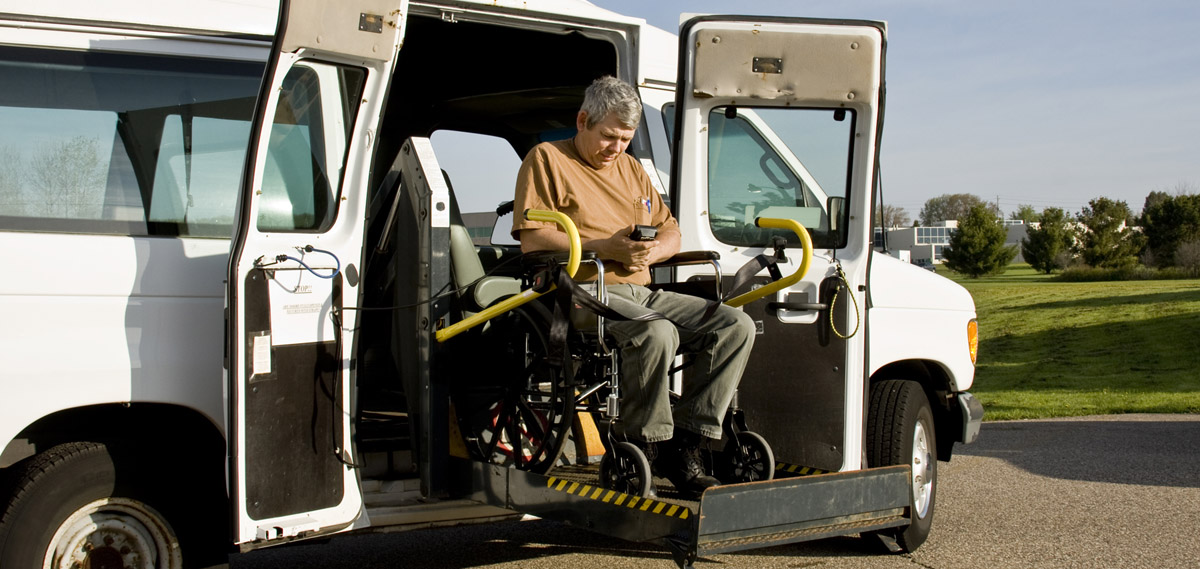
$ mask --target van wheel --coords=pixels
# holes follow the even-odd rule
[[[907,527],[879,532],[893,539],[902,551],[912,552],[922,545],[930,533],[934,513],[937,484],[937,449],[932,411],[928,400],[921,386],[914,381],[886,380],[872,384],[867,427],[867,463],[872,467],[908,464],[912,469],[910,504],[911,523]]]
[[[14,467],[10,497],[0,518],[0,567],[77,568],[180,569],[184,567],[179,533],[159,508],[172,505],[152,494],[153,482],[135,479],[139,473],[121,469],[106,445],[92,442],[76,442],[56,446]]]

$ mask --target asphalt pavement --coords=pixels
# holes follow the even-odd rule
[[[986,422],[977,444],[956,446],[954,460],[940,464],[934,528],[931,537],[915,554],[879,554],[874,541],[846,537],[701,558],[695,568],[954,569],[971,567],[1068,569],[1111,568],[1200,569],[1200,415],[1118,415],[1049,420]],[[458,569],[481,568],[563,569],[674,568],[668,553],[654,546],[628,543],[549,521],[527,521],[399,533],[352,535],[252,552],[232,557],[231,569]]]

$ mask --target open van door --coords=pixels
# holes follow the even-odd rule
[[[229,262],[227,304],[229,425],[230,481],[235,540],[243,549],[347,528],[361,517],[363,501],[356,475],[350,424],[351,395],[350,354],[357,313],[345,308],[357,305],[363,237],[363,222],[370,151],[392,66],[402,38],[407,0],[283,1],[273,54],[258,101]]]
[[[738,392],[752,429],[771,442],[775,455],[824,472],[861,469],[865,360],[867,267],[870,257],[870,200],[881,122],[886,25],[879,22],[736,16],[701,16],[685,22],[681,29],[673,140],[671,195],[683,238],[682,250],[716,250],[728,272],[787,239],[778,267],[785,276],[798,268],[803,257],[800,241],[792,232],[757,227],[756,217],[797,220],[811,235],[814,253],[805,277],[793,285],[743,307],[757,322],[759,335]],[[698,269],[680,270],[680,278],[702,278]]]

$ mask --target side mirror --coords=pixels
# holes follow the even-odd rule
[[[519,246],[520,242],[512,237],[510,233],[513,223],[513,213],[510,205],[507,211],[496,218],[491,236],[490,243],[496,246]]]
[[[827,210],[829,218],[829,230],[832,235],[838,236],[837,242],[841,242],[841,233],[845,208],[846,197],[829,197],[827,200]]]

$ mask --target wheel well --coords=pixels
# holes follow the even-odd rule
[[[891,363],[877,370],[870,378],[870,384],[891,379],[914,381],[921,385],[930,403],[934,418],[939,460],[948,461],[951,457],[954,443],[961,439],[962,421],[958,407],[954,404],[952,383],[949,373],[941,366],[935,362],[924,360],[905,360]]]
[[[6,459],[13,458],[13,447],[27,456],[0,470],[0,506],[8,502],[19,487],[37,493],[54,508],[72,499],[70,494],[49,494],[45,484],[30,490],[28,472],[46,463],[47,458],[71,448],[91,447],[102,451],[115,470],[110,494],[135,498],[157,511],[176,533],[183,552],[185,566],[223,566],[229,546],[231,512],[225,477],[227,446],[218,426],[201,413],[190,408],[167,404],[138,403],[98,405],[65,410],[44,417],[24,429],[5,449]]]
[[[176,473],[188,473],[184,478],[177,475],[165,483],[174,484],[198,484],[202,486],[188,491],[210,490],[216,495],[225,496],[225,439],[216,426],[202,414],[192,409],[169,404],[137,403],[99,405],[63,410],[42,418],[27,427],[8,445],[3,454],[6,459],[23,459],[63,443],[74,442],[99,442],[124,452],[140,463],[146,462],[147,457]]]

